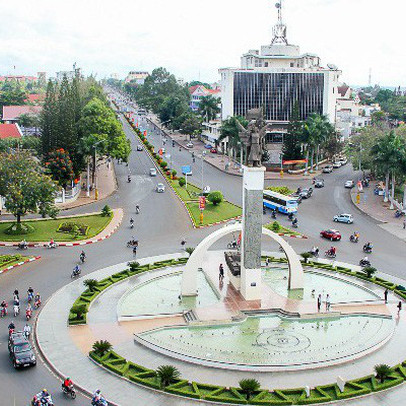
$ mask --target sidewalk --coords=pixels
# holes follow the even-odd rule
[[[210,150],[205,148],[205,143],[197,139],[193,139],[192,142],[194,144],[193,149],[186,148],[186,145],[190,140],[188,135],[177,133],[169,133],[163,130],[162,130],[167,137],[172,140],[173,139],[177,144],[190,152],[195,152],[198,156],[202,151],[206,151],[205,161],[209,164],[223,172],[235,176],[242,176],[240,169],[240,163],[231,159],[226,155],[219,153],[211,153]],[[305,180],[312,179],[322,173],[318,171],[308,175],[298,174],[288,174],[286,170],[282,178],[281,177],[279,172],[266,171],[265,174],[265,180],[278,180],[283,179],[288,180]],[[149,116],[148,120],[152,122],[157,127],[161,128],[159,122],[155,116]],[[229,162],[230,164],[227,170],[226,166]]]
[[[104,160],[97,168],[96,177],[97,186],[98,194],[98,200],[95,199],[95,190],[90,191],[90,197],[87,197],[87,191],[82,189],[78,197],[72,201],[67,202],[62,204],[57,204],[57,207],[61,210],[66,210],[74,208],[93,203],[97,201],[102,200],[111,195],[117,188],[117,184],[115,170],[113,162],[108,162]],[[82,178],[86,180],[87,175],[84,171]]]
[[[390,211],[390,202],[384,202],[383,196],[378,196],[374,194],[374,190],[376,182],[373,182],[368,188],[364,188],[360,195],[360,203],[357,205],[356,198],[359,191],[355,188],[351,190],[351,199],[354,205],[361,211],[376,220],[381,228],[385,230],[406,242],[406,229],[403,228],[403,223],[406,217],[395,218],[395,209]]]

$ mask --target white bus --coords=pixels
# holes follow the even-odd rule
[[[298,204],[297,199],[291,196],[286,196],[269,190],[265,190],[263,196],[263,203],[264,207],[277,210],[282,213],[287,214],[292,213],[296,213],[298,209]]]

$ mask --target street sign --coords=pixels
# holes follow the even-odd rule
[[[360,204],[360,194],[358,193],[356,197],[356,203],[359,204]]]
[[[184,165],[186,166],[182,166],[182,174],[185,175],[191,175],[192,173],[191,167],[188,165]]]
[[[206,199],[204,196],[200,196],[199,199],[199,208],[202,212],[205,209]]]

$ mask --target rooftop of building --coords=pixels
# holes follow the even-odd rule
[[[0,139],[11,138],[21,138],[22,134],[18,124],[1,124],[0,122]]]
[[[20,116],[24,114],[28,114],[35,115],[39,114],[41,112],[42,108],[41,106],[23,105],[24,106],[3,106],[3,111],[2,120],[5,121],[12,121],[16,120]]]

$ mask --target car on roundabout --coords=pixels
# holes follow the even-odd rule
[[[141,145],[137,145],[137,151],[143,151],[143,147]]]
[[[216,148],[211,148],[210,151],[211,153],[216,154],[218,153],[216,152],[218,152]]]
[[[355,182],[353,180],[349,180],[345,182],[344,187],[348,189],[352,189],[355,185]]]
[[[337,169],[341,167],[342,165],[341,161],[335,161],[333,164],[333,168]]]
[[[165,185],[162,183],[158,183],[155,189],[157,193],[164,193],[165,191]]]
[[[320,236],[324,238],[328,239],[332,241],[340,241],[341,239],[341,235],[339,231],[334,229],[327,229],[322,231],[321,230]]]
[[[307,188],[303,189],[297,194],[303,198],[301,199],[307,199],[311,197],[313,192],[313,189],[311,188]]]
[[[194,144],[192,142],[188,142],[186,145],[186,147],[190,149],[194,147]]]
[[[207,144],[203,146],[205,147],[203,148],[210,150],[212,149],[212,145],[208,144]]]
[[[10,349],[10,356],[12,360],[15,369],[27,367],[36,365],[36,358],[32,348],[29,342],[25,341],[26,342],[21,342],[15,345],[12,345]]]
[[[28,341],[24,333],[25,332],[14,332],[10,334],[8,342],[8,350],[10,354],[14,345],[20,345],[23,343],[27,343]]]
[[[149,173],[151,177],[153,177],[157,176],[157,170],[154,168],[150,168]]]
[[[333,221],[336,222],[344,223],[348,224],[352,224],[354,220],[353,221],[353,216],[350,214],[343,213],[345,214],[341,214],[334,216]]]

